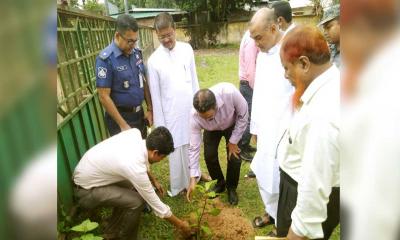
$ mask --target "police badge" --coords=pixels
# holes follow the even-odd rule
[[[124,88],[127,89],[128,89],[130,85],[129,86],[129,81],[124,81],[123,84]]]
[[[102,67],[98,67],[98,77],[101,78],[106,78],[107,70],[106,68]]]

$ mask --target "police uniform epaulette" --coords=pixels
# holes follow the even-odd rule
[[[111,54],[113,52],[111,46],[106,47],[102,52],[101,50],[101,53],[99,55],[100,58],[104,60],[106,60]]]

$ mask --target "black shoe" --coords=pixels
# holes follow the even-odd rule
[[[143,213],[148,214],[152,212],[152,208],[150,207],[148,203],[146,203],[144,204]]]
[[[251,152],[249,153],[253,153],[257,151],[257,149],[256,148],[249,145],[246,149],[246,151]]]
[[[253,158],[253,157],[249,152],[245,151],[242,150],[240,153],[240,157],[242,160],[251,162]]]
[[[257,176],[255,174],[252,170],[248,170],[250,171],[245,175],[245,177],[250,178],[254,178]]]
[[[212,187],[210,191],[212,191],[216,193],[221,193],[225,191],[225,181],[222,181],[218,183]]]
[[[236,189],[228,189],[228,200],[231,205],[237,205],[238,203],[238,198],[237,194]]]

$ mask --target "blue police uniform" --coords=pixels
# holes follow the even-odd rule
[[[134,52],[128,56],[125,56],[115,43],[114,41],[108,46],[102,50],[96,59],[96,86],[102,88],[110,88],[111,90],[110,96],[121,115],[130,126],[140,129],[144,138],[147,132],[144,119],[144,113],[141,105],[144,99],[144,80],[145,70],[141,51],[136,48],[132,51]],[[120,127],[107,112],[105,115],[105,121],[108,129],[111,136],[120,132]]]

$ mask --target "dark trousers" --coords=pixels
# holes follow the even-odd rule
[[[128,112],[120,111],[120,113],[122,117],[132,128],[136,128],[140,130],[140,131],[144,140],[147,136],[147,129],[144,117],[144,114],[143,109],[138,112],[132,112],[134,111]],[[115,135],[121,132],[121,130],[119,126],[110,115],[106,112],[105,115],[105,122],[110,135],[111,136]]]
[[[118,239],[129,240],[133,240],[137,239],[141,214],[144,207],[144,200],[129,182],[121,182],[116,184],[93,188],[88,190],[78,187],[75,189],[75,194],[78,199],[78,202],[80,206],[86,209],[93,209],[99,207],[113,207],[113,213],[110,220],[110,224],[105,231],[105,233],[118,234]]]
[[[298,192],[297,191],[297,182],[293,179],[280,168],[280,189],[278,205],[277,220],[277,237],[286,237],[292,222],[291,214],[294,209],[296,205]],[[322,226],[324,234],[324,240],[328,240],[336,226],[339,224],[340,218],[340,189],[334,186],[330,195],[329,200],[327,207],[327,217],[326,221],[322,223]]]
[[[253,90],[250,86],[248,81],[241,80],[240,83],[239,90],[240,92],[247,102],[248,106],[249,119],[247,127],[243,134],[243,135],[239,144],[239,146],[242,150],[246,151],[246,148],[248,148],[251,139],[250,128],[251,111],[252,107]]]
[[[218,147],[222,136],[224,137],[227,143],[228,143],[233,130],[233,126],[229,128],[221,131],[210,131],[204,130],[203,136],[204,144],[204,152],[205,160],[209,174],[213,180],[218,179],[218,184],[222,184],[225,182],[223,174],[220,165],[218,155]],[[241,160],[240,158],[236,158],[233,154],[229,160],[228,157],[228,149],[226,144],[227,160],[226,187],[229,189],[237,189],[240,174]]]

